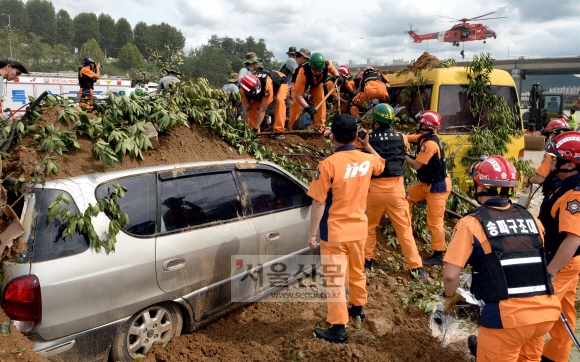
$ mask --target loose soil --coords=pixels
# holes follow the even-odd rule
[[[367,318],[359,330],[348,328],[349,344],[335,345],[312,338],[312,329],[318,326],[326,327],[326,303],[255,303],[238,310],[191,334],[175,338],[166,345],[156,345],[142,361],[148,362],[175,361],[285,361],[294,360],[319,361],[472,361],[464,346],[441,347],[440,342],[431,336],[427,315],[414,307],[404,309],[399,297],[409,291],[410,277],[398,250],[386,245],[385,237],[379,231],[378,236],[379,253],[377,270],[367,277],[369,300],[365,310]],[[160,149],[144,151],[145,161],[125,157],[122,165],[115,165],[115,169],[199,161],[248,158],[247,154],[240,154],[208,129],[194,124],[190,127],[177,127],[167,134],[159,136]],[[57,156],[59,167],[58,177],[69,177],[88,173],[104,171],[101,162],[95,159],[92,152],[93,141],[85,137],[77,137],[82,151]],[[309,153],[319,155],[312,147],[322,151],[330,146],[328,141],[318,136],[287,135],[283,141],[277,141],[267,136],[260,137],[259,141],[262,145],[272,147],[277,154]],[[31,175],[37,163],[44,155],[38,154],[30,143],[31,139],[27,139],[9,150],[13,158],[3,161],[4,176]],[[40,361],[44,360],[31,351],[33,343],[13,328],[8,337],[0,336],[0,360],[15,361]],[[41,124],[57,124],[59,108],[42,110]],[[319,158],[307,156],[296,156],[315,169]],[[439,277],[440,269],[428,269],[435,279]],[[4,322],[8,318],[0,311],[0,320]],[[299,149],[299,145],[310,146],[303,152]],[[70,129],[71,125],[62,125],[61,128]],[[424,245],[420,245],[420,250],[424,251]]]
[[[394,74],[400,71],[404,70],[408,70],[412,72],[421,69],[428,69],[431,67],[435,67],[440,64],[440,60],[436,57],[425,51],[414,63],[408,66],[390,70],[383,72],[386,74]]]

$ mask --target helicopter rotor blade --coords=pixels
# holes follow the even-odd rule
[[[441,17],[454,20],[455,21],[461,21],[461,19],[458,19],[445,16],[437,15],[440,17]]]
[[[505,16],[501,17],[497,17],[489,18],[485,18],[477,19],[478,21],[485,20],[499,19],[502,18],[509,18]],[[474,20],[473,18],[472,20]]]
[[[490,15],[495,13],[497,12],[491,12],[489,13],[475,17],[468,19],[469,20],[474,20]]]

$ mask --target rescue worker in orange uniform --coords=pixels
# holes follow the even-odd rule
[[[554,137],[546,147],[546,152],[549,156],[551,169],[557,178],[555,189],[552,194],[546,197],[540,208],[539,218],[545,228],[545,250],[548,263],[547,270],[553,276],[553,284],[555,293],[561,304],[562,311],[568,320],[572,330],[575,330],[576,320],[575,300],[580,270],[580,230],[578,226],[580,222],[580,132],[570,131]],[[562,323],[557,322],[549,332],[551,339],[543,346],[542,361],[547,362],[554,362],[568,361],[572,343],[571,339]]]
[[[326,321],[333,326],[326,330],[314,329],[315,336],[334,343],[347,343],[345,326],[349,317],[360,317],[361,321],[365,320],[363,308],[367,301],[366,277],[363,271],[363,251],[366,239],[362,236],[367,232],[367,217],[365,212],[368,189],[372,175],[380,175],[383,171],[386,162],[369,146],[367,133],[362,141],[370,155],[356,150],[353,143],[357,135],[356,119],[348,114],[342,114],[334,117],[331,128],[331,139],[336,147],[335,152],[321,161],[318,166],[308,192],[309,196],[313,198],[311,209],[311,218],[308,243],[313,251],[317,245],[318,231],[320,227],[320,252],[326,283],[328,315]],[[347,275],[351,307],[347,309],[344,282]]]
[[[244,120],[256,133],[259,133],[259,128],[265,116],[269,104],[275,101],[274,127],[275,139],[280,140],[284,139],[283,135],[286,116],[286,105],[285,101],[288,93],[288,85],[286,79],[283,73],[272,70],[263,70],[246,75],[241,80],[242,105]]]
[[[375,256],[374,251],[376,244],[376,228],[379,224],[382,216],[386,213],[391,221],[409,267],[415,276],[420,279],[428,275],[422,268],[422,264],[413,235],[410,212],[406,197],[404,182],[404,177],[406,173],[404,166],[406,151],[408,147],[407,137],[391,128],[391,126],[395,121],[395,111],[390,105],[381,103],[373,108],[373,131],[369,136],[370,145],[387,163],[382,175],[372,177],[367,200],[368,226],[368,234],[365,246],[365,268],[371,268]]]
[[[554,178],[556,177],[550,170],[550,157],[548,157],[545,153],[540,167],[536,171],[534,176],[528,178],[528,184],[543,184],[543,194],[547,195],[553,191],[555,186]],[[550,139],[560,134],[571,130],[567,122],[561,118],[552,120],[548,123],[542,134]]]
[[[336,103],[334,107],[336,109],[338,109],[338,97],[340,97],[340,105],[342,113],[348,112],[348,98],[352,99],[354,95],[355,90],[354,81],[349,79],[351,72],[350,68],[344,65],[343,65],[338,68],[338,74],[344,78],[344,83],[339,87],[338,94],[335,90],[333,93],[328,99],[330,103]],[[337,78],[331,77],[325,82],[325,95],[332,90]]]
[[[388,102],[388,91],[387,87],[389,83],[388,79],[385,77],[372,67],[367,66],[359,76],[360,82],[358,92],[352,99],[350,109],[351,114],[356,117],[360,117],[360,111],[364,111],[364,103],[370,103],[374,99],[378,99],[379,103],[384,103]]]
[[[296,58],[295,59],[298,67],[293,70],[290,84],[292,85],[296,82],[296,78],[298,74],[300,67],[308,63],[311,53],[307,48],[301,48],[296,54]],[[301,105],[297,101],[295,96],[295,92],[293,91],[293,87],[291,87],[291,103],[290,107],[288,129],[291,130],[293,129],[293,125],[300,115],[301,109]],[[302,95],[305,96],[305,94]]]
[[[85,56],[83,60],[83,66],[79,70],[78,77],[80,88],[78,94],[78,100],[85,99],[89,99],[93,97],[94,83],[101,77],[100,72],[101,64],[96,62],[92,57]]]
[[[427,224],[431,232],[431,247],[434,252],[432,256],[423,260],[423,264],[428,265],[442,264],[445,247],[444,217],[446,201],[451,191],[451,180],[447,172],[444,151],[440,141],[434,132],[440,128],[442,120],[440,116],[436,111],[427,110],[420,113],[415,117],[418,121],[417,134],[408,136],[408,142],[418,144],[418,152],[416,158],[412,158],[408,155],[404,156],[406,161],[417,173],[418,182],[407,189],[407,200],[411,210],[414,203],[426,199],[427,207]]]
[[[322,102],[324,95],[324,83],[329,73],[336,78],[337,85],[340,86],[344,83],[344,78],[340,76],[337,70],[328,59],[325,58],[321,53],[315,52],[310,57],[308,63],[301,66],[296,70],[297,74],[292,89],[294,96],[290,114],[290,130],[299,116],[300,109],[303,108],[305,112],[309,114],[311,119],[316,127],[323,125],[326,117],[326,107],[325,102]],[[307,102],[304,98],[306,91],[310,94],[315,106],[311,106]],[[317,111],[315,107],[319,105],[322,101],[320,107]],[[299,107],[293,104],[297,103]]]
[[[560,303],[554,292],[546,266],[546,260],[543,247],[543,227],[526,209],[509,201],[514,188],[518,186],[518,173],[513,165],[503,157],[495,155],[481,160],[472,165],[469,171],[476,187],[474,199],[482,205],[458,221],[444,259],[443,281],[446,298],[443,313],[452,315],[455,311],[455,303],[463,298],[456,292],[461,271],[469,263],[472,267],[472,278],[471,291],[476,298],[485,302],[480,319],[481,325],[477,339],[476,357],[478,362],[497,361],[540,361],[541,350],[536,348],[538,342],[542,343],[546,332],[551,329],[560,314]]]

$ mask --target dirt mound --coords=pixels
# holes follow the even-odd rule
[[[416,70],[425,69],[438,66],[440,64],[440,60],[436,57],[425,51],[414,63],[408,66],[390,70],[383,72],[386,74],[394,74],[403,70],[416,71]]]
[[[366,320],[358,331],[353,325],[346,328],[350,343],[343,345],[331,344],[313,337],[313,329],[317,327],[328,328],[325,321],[327,309],[324,302],[302,303],[288,303],[266,302],[254,303],[188,335],[183,335],[170,341],[166,346],[155,345],[143,361],[148,362],[220,361],[227,360],[262,361],[414,361],[451,361],[456,362],[472,360],[465,346],[452,346],[443,348],[437,340],[431,336],[427,315],[415,307],[405,309],[397,296],[407,293],[410,279],[407,270],[396,270],[391,255],[401,252],[387,245],[382,233],[377,234],[381,256],[376,260],[387,272],[377,270],[367,277],[368,303],[365,307]],[[433,275],[438,274],[439,270],[432,269]]]
[[[33,351],[33,347],[34,343],[25,336],[20,333],[13,325],[10,325],[10,333],[6,335],[0,335],[0,361],[4,361],[11,362],[15,361],[22,362],[46,362],[47,360],[41,357]],[[5,315],[4,311],[0,308],[0,324],[9,321],[9,318]]]

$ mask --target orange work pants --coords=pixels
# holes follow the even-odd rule
[[[540,323],[514,328],[506,328],[500,329],[481,327],[477,339],[477,362],[512,362],[535,361],[539,362],[541,358],[541,353],[535,347],[538,343],[543,343],[546,332],[560,321],[547,321]]]
[[[359,111],[364,105],[364,103],[369,103],[375,98],[379,100],[379,102],[383,103],[388,101],[388,92],[385,83],[375,80],[374,81],[370,81],[365,85],[365,89],[354,96],[351,102],[350,112],[354,117],[359,118],[360,116]]]
[[[367,302],[366,277],[363,271],[364,267],[363,249],[365,244],[365,239],[346,242],[328,242],[321,239],[320,248],[321,262],[326,283],[327,301],[328,314],[327,318],[327,322],[333,325],[345,325],[348,321],[348,314],[346,302],[345,279],[347,279],[349,291],[349,299],[352,305],[359,306],[364,306]],[[345,264],[349,264],[347,269]]]
[[[411,221],[411,216],[406,198],[404,190],[403,192],[385,193],[369,193],[367,199],[368,229],[368,234],[365,246],[364,257],[373,259],[376,242],[376,228],[379,224],[384,213],[387,214],[393,225],[398,239],[409,268],[413,269],[422,267],[422,261],[418,252],[412,230]]]
[[[434,193],[430,192],[431,184],[426,184],[422,182],[417,183],[406,190],[407,194],[407,200],[411,211],[414,203],[422,200],[426,200],[427,206],[427,224],[431,232],[431,248],[435,251],[446,251],[446,245],[444,227],[444,217],[446,201],[451,191],[451,180],[448,175],[446,178],[446,189],[449,191]]]
[[[249,127],[253,129],[257,128],[256,122],[257,123],[258,114],[261,104],[261,102],[255,101],[253,100],[249,100]],[[267,108],[266,110],[266,115],[267,113]],[[262,119],[263,123],[264,119]]]
[[[571,328],[575,331],[576,321],[576,312],[574,305],[576,298],[576,288],[579,280],[580,266],[580,256],[575,256],[554,276],[553,285],[555,294],[560,300],[563,312],[568,320]],[[572,340],[566,330],[562,322],[556,321],[552,329],[549,331],[551,338],[544,346],[542,355],[551,360],[557,362],[563,362],[568,361],[572,345]]]
[[[288,84],[281,84],[280,87],[275,95],[275,103],[274,124],[273,128],[274,132],[284,132],[284,128],[286,119],[286,100],[288,93]]]
[[[292,91],[292,104],[290,110],[289,129],[292,130],[293,125],[295,121],[299,118],[302,107],[298,102],[295,97],[295,93],[296,92]],[[322,83],[317,86],[309,89],[308,92],[311,96],[314,103],[314,107],[318,106],[324,98],[324,84]],[[326,117],[326,105],[324,101],[321,105],[317,111],[315,119],[312,123],[317,127],[324,124]]]

